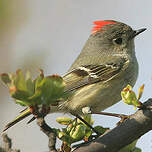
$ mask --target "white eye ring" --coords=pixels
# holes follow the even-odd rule
[[[121,45],[123,41],[124,40],[120,37],[118,38],[113,39],[113,42],[118,45]]]

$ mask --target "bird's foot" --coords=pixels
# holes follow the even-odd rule
[[[82,109],[82,113],[85,114],[91,114],[91,108],[89,107],[85,107],[83,108]]]

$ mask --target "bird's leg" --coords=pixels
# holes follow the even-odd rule
[[[88,127],[92,129],[92,131],[96,133],[97,135],[101,135],[102,134],[97,131],[87,122],[80,116],[79,115],[75,115],[75,116],[88,126]]]

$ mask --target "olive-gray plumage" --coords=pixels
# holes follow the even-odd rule
[[[120,97],[121,90],[129,84],[133,87],[137,79],[138,73],[138,64],[135,53],[134,41],[134,37],[147,29],[134,30],[129,26],[123,23],[115,21],[95,21],[96,26],[93,30],[94,32],[90,36],[80,54],[71,67],[68,72],[63,78],[66,84],[65,90],[65,94],[71,95],[66,101],[62,101],[58,102],[60,106],[50,106],[50,113],[58,112],[69,113],[76,115],[83,115],[83,110],[85,107],[90,108],[92,112],[98,112],[107,108],[111,106],[121,100],[121,95]],[[11,127],[15,124],[31,114],[29,109],[24,112],[14,120],[6,125],[5,130]]]

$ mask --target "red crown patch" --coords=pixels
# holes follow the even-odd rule
[[[96,26],[92,27],[94,28],[90,30],[94,32],[91,34],[97,33],[95,32],[101,31],[104,26],[110,24],[116,24],[116,22],[114,21],[96,21],[92,23]]]

